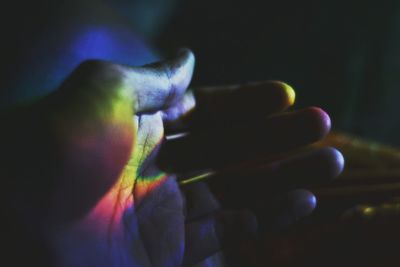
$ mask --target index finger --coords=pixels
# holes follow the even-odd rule
[[[295,92],[291,86],[283,82],[277,81],[266,81],[268,82],[248,83],[250,84],[231,86],[202,88],[194,91],[196,103],[196,107],[189,116],[185,118],[187,124],[192,128],[233,123],[235,122],[254,119],[267,116],[271,114],[284,111],[294,104],[295,100]]]

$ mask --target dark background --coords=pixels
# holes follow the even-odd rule
[[[394,1],[310,1],[296,1],[292,0],[270,1],[251,0],[243,1],[215,0],[206,0],[200,1],[189,0],[181,2],[170,21],[156,40],[156,44],[167,54],[171,53],[179,47],[184,46],[192,48],[197,56],[197,69],[193,86],[238,83],[260,80],[273,79],[286,81],[297,90],[297,107],[309,105],[321,106],[332,116],[335,129],[348,132],[385,143],[396,145],[400,145],[400,108],[398,104],[400,80],[400,1]]]
[[[192,86],[229,84],[272,79],[286,81],[295,88],[297,95],[297,108],[311,105],[323,107],[332,116],[334,129],[392,145],[400,146],[400,108],[398,102],[400,95],[400,2],[396,0],[377,1],[367,0],[319,0],[298,1],[294,0],[253,0],[239,1],[217,0],[103,0],[127,21],[127,29],[138,35],[138,40],[145,40],[163,55],[170,55],[180,47],[185,46],[193,49],[197,57],[196,72]],[[44,36],[44,44],[35,47],[51,47],[47,39],[57,34],[63,36],[61,25],[52,27],[54,18],[60,13],[66,17],[58,19],[70,23],[77,20],[67,7],[75,3],[75,7],[86,4],[85,17],[96,16],[97,7],[94,0],[65,0],[61,1],[39,0],[20,2],[6,2],[0,11],[2,43],[1,87],[9,99],[10,91],[26,73],[22,69],[26,66],[32,66],[27,71],[38,70],[30,75],[38,79],[27,83],[30,88],[15,90],[17,96],[38,91],[43,80],[39,71],[42,66],[56,65],[51,60],[63,55],[65,51],[53,51],[54,57],[45,49],[34,51],[36,40]],[[146,62],[146,49],[136,49],[131,63]],[[32,54],[38,58],[49,57],[46,64],[36,61],[27,63],[23,59]],[[73,67],[73,63],[69,69],[62,69],[62,74],[66,76]],[[103,56],[108,60],[119,62],[119,58]],[[53,34],[42,34],[41,30],[46,29]],[[1,97],[2,103],[8,101],[6,97]],[[37,86],[32,86],[36,80]]]

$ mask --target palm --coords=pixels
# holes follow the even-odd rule
[[[150,115],[134,116],[135,136],[133,151],[130,159],[124,170],[114,185],[109,191],[85,217],[62,230],[56,242],[60,250],[73,253],[60,260],[65,264],[72,266],[180,266],[183,258],[184,238],[184,226],[183,203],[178,186],[174,178],[168,176],[157,169],[152,161],[155,151],[163,136],[163,129],[161,113]],[[83,258],[69,256],[73,255],[83,255]],[[95,257],[89,259],[86,255],[94,255]],[[82,248],[87,251],[82,254]]]

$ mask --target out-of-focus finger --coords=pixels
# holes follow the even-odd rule
[[[213,169],[243,161],[259,158],[271,157],[279,153],[283,153],[296,148],[312,143],[321,139],[329,132],[331,124],[329,117],[325,112],[317,108],[309,108],[303,110],[277,115],[260,121],[256,124],[251,123],[246,125],[244,124],[234,128],[230,128],[224,127],[220,129],[214,129],[210,131],[190,133],[180,138],[169,140],[163,144],[159,156],[159,163],[160,167],[167,171],[171,171],[180,173],[185,172],[206,169]]]
[[[182,188],[183,193],[185,197],[186,211],[186,221],[190,221],[195,219],[217,211],[221,208],[221,207],[217,200],[209,189],[207,185],[203,182],[194,183],[189,185]]]
[[[228,171],[224,173],[217,173],[207,179],[207,183],[215,194],[221,195],[222,205],[230,207],[253,207],[254,209],[263,210],[271,200],[281,193],[300,188],[309,187],[314,185],[328,182],[339,175],[342,171],[344,167],[344,159],[340,152],[332,148],[323,148],[317,150],[298,155],[284,160],[264,165],[249,166]],[[238,193],[242,196],[239,201],[237,197]]]
[[[200,261],[213,255],[224,247],[228,247],[234,245],[239,245],[241,240],[245,239],[254,234],[257,229],[257,223],[256,219],[252,213],[248,211],[243,211],[239,212],[224,212],[194,221],[186,225],[185,231],[185,250],[183,266],[191,266]]]
[[[285,110],[295,103],[295,91],[288,85],[282,82],[276,81],[266,81],[268,82],[251,83],[242,85],[219,87],[200,88],[193,91],[196,99],[196,107],[185,120],[188,125],[195,128],[209,127],[222,124],[227,125],[230,123],[235,122],[254,119],[266,116],[276,112],[280,112]]]
[[[187,131],[192,128],[208,128],[219,127],[250,120],[256,120],[260,118],[274,113],[283,111],[290,107],[295,102],[295,91],[288,85],[282,82],[276,81],[267,81],[265,82],[251,83],[243,85],[238,85],[200,88],[191,90],[186,93],[184,97],[173,106],[165,111],[165,118],[167,134],[172,134]]]
[[[311,214],[316,207],[317,203],[316,197],[310,192],[302,189],[298,189],[282,195],[283,196],[278,197],[271,201],[265,210],[260,210],[257,214],[260,223],[260,227],[264,231],[271,232],[278,231],[287,227],[305,217]]]
[[[265,183],[274,188],[278,188],[284,190],[293,189],[297,187],[309,186],[329,181],[337,177],[344,170],[344,159],[342,155],[337,149],[327,147],[319,149],[291,157],[291,158],[265,165],[254,169],[252,173],[256,177],[257,177]]]

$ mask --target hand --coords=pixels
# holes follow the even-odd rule
[[[48,249],[42,256],[60,266],[189,266],[213,254],[229,241],[236,240],[254,229],[254,217],[247,212],[223,212],[207,187],[200,185],[188,187],[181,191],[175,179],[174,172],[193,171],[210,167],[215,168],[233,162],[284,151],[319,139],[328,131],[327,118],[321,111],[313,109],[267,119],[266,127],[252,125],[237,132],[244,141],[255,141],[247,137],[277,125],[276,131],[271,133],[259,149],[248,150],[246,146],[236,142],[238,135],[230,135],[225,139],[226,129],[209,132],[223,114],[231,114],[230,120],[233,125],[237,116],[246,118],[245,112],[232,109],[234,104],[208,122],[202,119],[209,116],[210,110],[199,108],[195,118],[187,115],[197,101],[190,92],[185,92],[190,81],[194,63],[193,54],[184,50],[178,57],[171,61],[140,68],[131,68],[106,62],[94,61],[83,63],[63,84],[56,92],[35,103],[2,113],[6,126],[1,138],[4,149],[2,169],[8,191],[4,195],[4,207],[11,230],[8,239],[24,244],[31,249],[29,241],[41,244]],[[266,103],[266,115],[283,110],[292,104],[288,92],[280,82],[256,86],[257,90],[235,90],[231,98],[226,94],[222,98],[233,104],[244,96],[251,100],[271,97],[272,108]],[[162,158],[171,160],[170,165],[155,164],[164,135],[164,124],[171,128],[180,123],[187,126],[193,132],[188,137],[162,148]],[[290,130],[290,125],[304,130],[296,140],[287,144],[278,132]],[[209,108],[218,110],[218,97],[214,93],[201,95],[197,104],[210,103]],[[336,153],[331,151],[325,160],[337,169],[341,168],[330,156]],[[230,149],[234,144],[239,157],[232,157]],[[215,156],[205,160],[206,151],[215,151]],[[303,167],[302,161],[288,160],[284,168],[296,162]],[[269,173],[286,175],[281,167]],[[247,114],[261,114],[264,108],[255,113],[250,109]],[[162,172],[156,165],[161,165],[169,174]],[[310,167],[306,164],[302,171],[308,172]]]
[[[238,86],[211,88],[202,88],[186,94],[183,103],[190,103],[196,101],[196,107],[166,125],[170,130],[186,132],[184,136],[167,141],[160,152],[159,159],[160,166],[188,179],[191,172],[210,171],[207,182],[223,202],[224,206],[250,208],[255,212],[263,228],[268,231],[288,224],[310,213],[316,205],[316,198],[308,191],[295,189],[314,185],[331,180],[342,172],[344,165],[344,160],[340,152],[333,148],[307,146],[324,138],[330,130],[331,124],[329,116],[321,109],[313,107],[295,111],[287,111],[295,103],[295,93],[291,87],[283,83],[273,81],[261,83],[255,83]]]
[[[224,208],[250,208],[257,216],[260,228],[257,238],[238,251],[234,249],[230,256],[234,255],[233,266],[252,266],[249,261],[265,257],[264,242],[271,235],[311,213],[316,205],[315,196],[310,192],[301,188],[313,186],[330,180],[343,172],[344,160],[340,152],[333,148],[317,146],[305,146],[321,139],[329,132],[331,124],[328,115],[319,108],[308,108],[300,111],[286,112],[294,102],[294,90],[279,81],[238,86],[199,89],[194,92],[197,104],[187,115],[175,120],[169,128],[186,132],[185,136],[166,141],[159,156],[160,165],[172,172],[178,172],[185,178],[194,170],[210,171],[205,180],[218,197]],[[189,93],[186,97],[189,101],[193,96]],[[190,179],[181,182],[185,185]]]
[[[216,234],[223,238],[228,232],[227,227],[223,231],[221,220],[226,221],[225,225],[234,225],[236,220],[243,221],[242,214],[220,212],[212,214],[218,207],[209,193],[210,216],[196,218],[206,210],[198,208],[185,209],[183,197],[174,177],[158,170],[154,162],[158,147],[163,138],[163,122],[168,120],[163,111],[177,103],[184,93],[191,78],[194,62],[193,54],[184,50],[178,57],[171,61],[141,68],[132,68],[99,61],[85,62],[66,80],[57,92],[33,104],[7,111],[2,114],[7,126],[2,134],[3,147],[2,170],[7,191],[3,196],[5,201],[6,221],[11,231],[5,240],[15,241],[15,247],[10,250],[18,254],[22,243],[33,256],[41,252],[40,266],[44,266],[43,261],[51,260],[50,266],[147,266],[189,266],[218,251],[220,247]],[[186,203],[196,203],[195,192]],[[202,188],[202,200],[208,191]],[[32,259],[25,255],[25,259],[32,265]],[[12,261],[24,260],[15,256]]]

